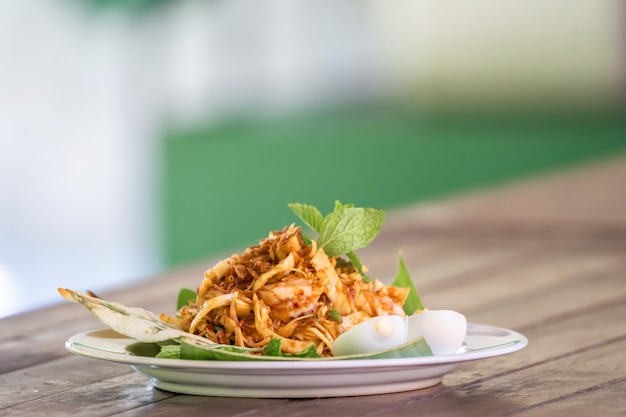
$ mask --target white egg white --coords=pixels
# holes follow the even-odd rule
[[[358,324],[336,338],[331,348],[333,356],[340,356],[374,352],[391,348],[404,344],[407,340],[407,318],[396,315],[388,315],[374,317]]]
[[[396,315],[380,316],[375,317],[358,324],[339,336],[334,342],[331,349],[334,356],[341,356],[375,352],[396,347],[413,340],[423,337],[434,355],[452,355],[457,353],[461,347],[465,339],[467,331],[467,320],[463,314],[451,310],[426,310],[417,314],[405,317]]]
[[[408,340],[411,340],[423,337],[434,355],[449,355],[456,354],[461,347],[465,339],[467,331],[467,321],[464,315],[455,311],[449,310],[425,310],[425,311],[412,315],[408,317]]]

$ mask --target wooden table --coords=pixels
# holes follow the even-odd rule
[[[490,190],[389,212],[383,231],[372,245],[359,254],[377,277],[391,277],[395,274],[397,254],[401,250],[426,305],[432,309],[449,308],[463,312],[470,321],[517,329],[530,339],[529,347],[513,354],[463,364],[458,370],[446,376],[441,384],[422,390],[362,397],[288,400],[284,399],[240,399],[178,395],[153,388],[148,380],[132,371],[129,366],[85,358],[65,352],[64,341],[75,333],[101,327],[101,323],[80,306],[62,301],[55,306],[0,320],[0,415],[23,416],[132,416],[199,415],[226,416],[417,416],[609,416],[626,415],[626,158],[621,158]],[[159,312],[173,312],[175,295],[180,287],[195,287],[215,260],[170,272],[152,280],[100,296]]]

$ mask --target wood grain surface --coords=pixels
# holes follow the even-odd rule
[[[289,400],[283,399],[240,399],[178,395],[153,388],[148,380],[126,366],[72,355],[65,350],[64,341],[71,335],[103,325],[80,306],[66,302],[0,320],[0,416],[207,416],[419,416],[626,416],[626,157],[614,159],[480,192],[390,211],[381,235],[359,254],[374,276],[389,281],[395,273],[398,252],[403,254],[424,303],[432,309],[449,308],[463,312],[470,321],[512,328],[525,334],[531,340],[527,348],[510,355],[466,363],[433,388],[400,393],[357,397]],[[206,270],[218,260],[210,259],[100,296],[157,312],[172,313],[178,288],[197,286]]]

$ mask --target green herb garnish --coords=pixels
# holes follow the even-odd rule
[[[298,203],[292,203],[287,206],[309,227],[318,234],[317,241],[318,247],[323,248],[328,256],[337,257],[345,254],[366,281],[371,280],[363,272],[361,262],[354,251],[366,246],[374,239],[381,229],[385,216],[385,212],[379,209],[354,207],[353,203],[346,206],[337,200],[333,211],[325,216],[314,206]]]
[[[334,309],[330,309],[328,312],[329,317],[333,320],[339,323],[341,323],[343,319],[341,315],[338,311]]]
[[[336,200],[334,211],[324,217],[315,206],[298,203],[292,203],[288,206],[302,221],[314,231],[318,233],[317,245],[323,248],[327,255],[334,257],[349,253],[366,246],[374,239],[381,229],[385,215],[384,211],[371,208],[358,208],[351,204],[345,205]]]

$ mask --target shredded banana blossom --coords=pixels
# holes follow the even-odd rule
[[[197,298],[179,310],[175,318],[162,314],[161,319],[190,333],[199,335],[217,343],[248,347],[263,347],[273,339],[281,339],[281,350],[286,353],[298,353],[312,345],[321,356],[329,356],[332,343],[339,335],[355,325],[374,316],[391,314],[404,315],[402,307],[410,289],[384,285],[379,281],[365,280],[356,268],[341,257],[330,257],[312,241],[310,245],[304,243],[300,227],[290,225],[279,231],[272,232],[256,246],[248,247],[242,255],[236,254],[218,263],[206,272],[203,280],[197,289]]]

